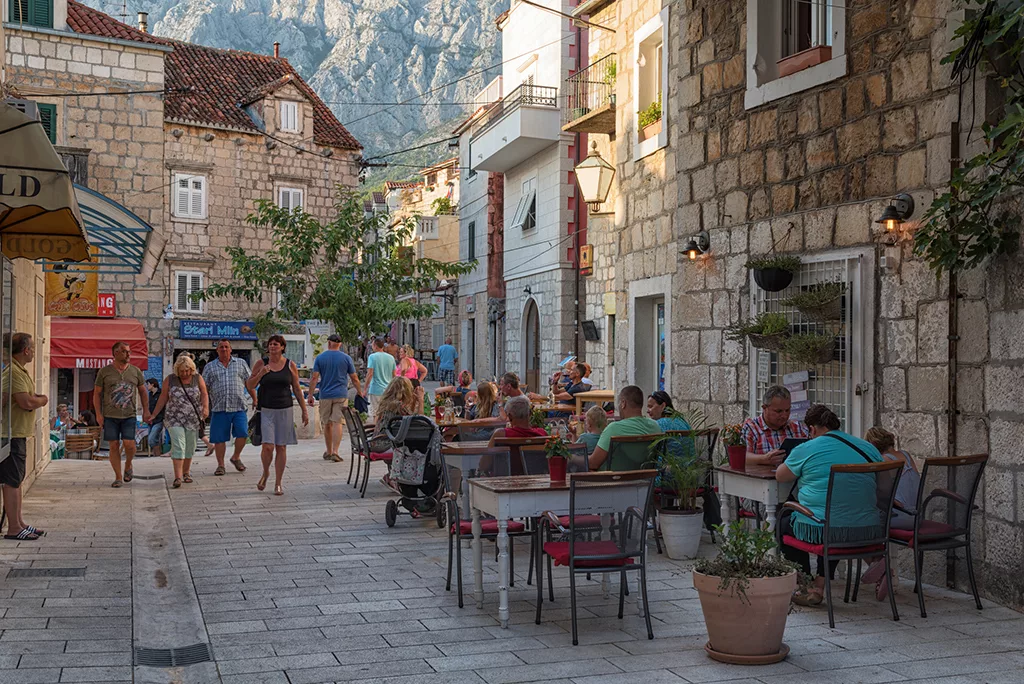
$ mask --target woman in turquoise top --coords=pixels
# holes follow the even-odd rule
[[[792,450],[784,463],[777,468],[776,477],[779,482],[796,482],[798,502],[807,508],[820,520],[824,520],[831,466],[883,461],[882,456],[874,446],[864,440],[841,431],[839,418],[824,405],[816,404],[808,409],[804,422],[810,430],[812,439]],[[843,475],[843,486],[833,491],[830,512],[830,541],[845,542],[876,538],[883,523],[883,513],[877,508],[875,478],[871,475]],[[778,537],[791,536],[810,544],[823,544],[823,525],[798,512],[786,511],[778,523]],[[817,574],[813,586],[807,593],[797,597],[799,603],[816,605],[822,601],[825,579],[824,560],[820,555],[817,559]],[[810,558],[808,553],[782,544],[781,550],[785,557],[802,567],[805,574],[810,574]],[[828,578],[833,578],[838,561],[830,561]]]
[[[675,412],[671,397],[665,391],[656,391],[649,396],[647,403],[647,415],[657,423],[663,432],[676,431],[688,431],[692,429],[690,425],[679,413]],[[696,451],[692,438],[679,438],[669,441],[669,449],[673,455],[682,457],[686,456],[692,459]]]

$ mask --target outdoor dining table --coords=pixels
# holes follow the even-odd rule
[[[497,519],[497,537],[499,568],[499,606],[498,617],[502,628],[507,628],[509,623],[509,579],[510,575],[507,526],[509,518],[537,518],[547,510],[559,516],[569,515],[569,482],[552,482],[549,475],[484,478],[469,479],[472,514],[473,544],[474,593],[478,609],[483,607],[483,559],[481,517],[486,514]],[[610,538],[611,514],[624,512],[630,506],[644,507],[648,489],[648,482],[638,480],[635,487],[609,487],[609,496],[602,499],[601,504],[584,510],[577,501],[576,515],[602,515],[604,519],[603,539]],[[602,583],[607,594],[607,574]]]
[[[589,390],[591,391],[581,392],[574,395],[576,406],[576,414],[582,414],[582,408],[584,403],[597,403],[602,404],[608,402],[614,401],[616,393],[612,390]]]
[[[458,468],[461,475],[460,480],[460,510],[468,515],[469,509],[469,478],[465,475],[478,467],[481,452],[488,447],[489,441],[462,441],[458,442],[444,442],[441,448],[447,465],[454,468]]]
[[[754,500],[764,504],[766,511],[766,521],[773,532],[776,524],[776,511],[779,505],[787,500],[795,483],[783,483],[776,480],[775,467],[766,465],[747,465],[744,470],[733,469],[727,463],[715,467],[719,493],[724,496],[723,519],[726,526],[738,518],[738,497]]]

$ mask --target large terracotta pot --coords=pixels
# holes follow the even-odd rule
[[[720,578],[693,571],[694,586],[698,592],[711,646],[717,653],[740,656],[771,656],[780,652],[792,595],[797,585],[797,575],[795,571],[781,577],[749,579],[745,601],[736,591],[734,582],[724,594],[719,592]]]

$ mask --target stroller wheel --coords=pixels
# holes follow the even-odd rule
[[[397,519],[398,509],[397,503],[393,500],[389,500],[386,505],[385,514],[385,520],[388,527],[393,527],[395,524]]]
[[[437,524],[439,529],[445,528],[446,506],[441,505],[437,505]]]

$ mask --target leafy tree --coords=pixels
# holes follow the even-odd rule
[[[370,335],[385,333],[393,320],[428,318],[437,310],[433,304],[418,304],[415,299],[399,300],[404,295],[433,290],[441,279],[457,277],[472,270],[473,262],[442,262],[430,259],[415,260],[411,243],[415,221],[410,218],[389,226],[389,216],[367,216],[357,196],[346,194],[337,203],[337,218],[325,225],[301,209],[289,211],[262,200],[246,221],[261,233],[271,233],[271,249],[251,253],[239,247],[227,248],[233,279],[230,283],[209,285],[197,298],[233,297],[262,303],[279,291],[279,301],[256,319],[257,331],[280,329],[294,321],[309,319],[330,321],[345,343],[353,346]]]

